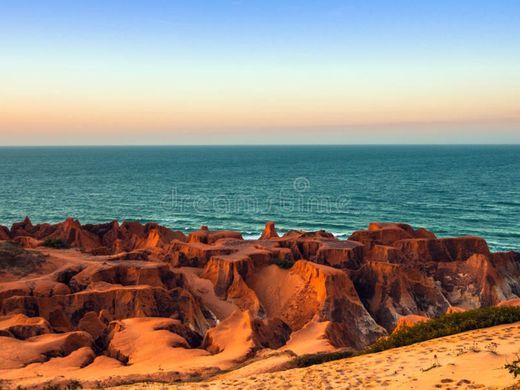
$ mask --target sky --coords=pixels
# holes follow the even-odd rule
[[[98,0],[54,1],[0,0],[0,145],[199,144],[271,144],[500,143],[520,143],[520,0],[438,0],[432,1],[372,0],[210,0],[130,1]]]

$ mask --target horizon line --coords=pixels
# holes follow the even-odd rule
[[[328,143],[318,144],[314,143],[288,144],[283,143],[247,144],[242,144],[69,144],[42,144],[26,145],[22,144],[4,145],[0,145],[0,148],[64,148],[113,147],[269,147],[284,146],[289,147],[312,146],[316,147],[325,146],[520,146],[520,143],[354,143],[350,144],[346,143]]]

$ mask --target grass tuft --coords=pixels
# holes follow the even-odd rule
[[[520,376],[520,356],[517,356],[517,359],[515,360],[511,363],[508,363],[503,367],[508,370],[508,372],[516,378],[519,376]]]

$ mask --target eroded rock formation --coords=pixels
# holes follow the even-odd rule
[[[39,377],[31,377],[31,363],[44,372],[52,372],[53,367],[67,366],[67,375],[86,377],[101,367],[108,367],[120,377],[167,370],[183,375],[195,370],[218,370],[231,368],[251,357],[273,350],[302,354],[343,348],[360,349],[398,328],[445,313],[492,305],[516,304],[520,296],[520,253],[491,253],[485,241],[477,237],[438,238],[426,229],[398,223],[371,223],[366,230],[354,232],[348,240],[340,240],[325,231],[312,232],[290,231],[282,235],[277,232],[273,222],[268,222],[259,240],[244,240],[239,232],[213,231],[204,226],[188,235],[152,223],[116,222],[84,226],[71,218],[59,224],[34,224],[27,218],[9,229],[0,226],[0,361],[0,379],[11,380],[30,378],[27,383],[40,383]]]

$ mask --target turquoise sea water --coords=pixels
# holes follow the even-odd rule
[[[9,225],[29,215],[34,222],[58,222],[70,215],[84,223],[104,222],[115,219],[124,220],[156,221],[172,228],[189,231],[206,224],[212,229],[224,228],[238,230],[251,237],[259,235],[266,220],[274,220],[281,231],[289,229],[328,230],[343,238],[355,230],[365,228],[369,221],[397,221],[425,227],[442,236],[477,235],[486,238],[493,250],[520,250],[520,146],[239,146],[233,147],[90,147],[0,148],[0,224]]]

